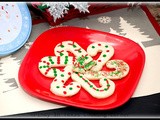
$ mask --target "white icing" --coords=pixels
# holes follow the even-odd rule
[[[71,65],[67,65],[64,70],[64,72],[60,71],[52,82],[50,88],[51,92],[52,92],[57,95],[59,96],[63,96],[67,97],[68,96],[72,96],[78,93],[81,87],[81,85],[77,82],[72,82],[68,85],[66,87],[65,83],[70,77],[72,73],[72,67]],[[71,74],[68,74],[69,73]],[[80,87],[77,87],[78,86]]]
[[[90,80],[86,78],[85,77],[83,74],[79,74],[79,75],[75,73],[73,73],[71,77],[72,77],[73,80],[81,84],[82,87],[87,91],[88,91],[89,94],[96,98],[100,99],[108,97],[113,94],[114,90],[115,90],[115,86],[114,82],[110,81],[112,80],[107,79],[107,80],[109,84],[109,89],[107,86],[107,82],[105,80],[106,78],[104,77],[99,80],[99,85],[102,87],[99,87],[99,88],[95,86],[92,82],[88,81]],[[87,82],[85,81],[86,79],[87,81]],[[82,79],[84,78],[85,80]],[[108,90],[105,90],[106,89]]]
[[[128,74],[129,70],[130,69],[128,64],[122,60],[109,60],[106,64],[107,67],[112,69],[116,69],[115,70],[107,71],[93,71],[91,70],[84,73],[84,75],[87,79],[94,80],[99,79],[103,77],[105,77],[112,80],[118,80],[123,78]]]
[[[87,53],[92,56],[95,56],[98,52],[102,52],[101,53],[99,57],[96,61],[97,65],[95,65],[95,66],[91,68],[91,70],[96,71],[100,71],[107,61],[113,56],[114,52],[114,48],[110,45],[109,45],[105,42],[95,42],[97,43],[93,43],[89,45],[87,49]]]
[[[116,70],[109,72],[103,71],[103,75],[110,79],[115,80],[117,80],[123,78],[128,74],[129,70],[130,69],[128,64],[122,60],[111,60],[107,62],[106,65],[108,68],[113,68]]]
[[[68,57],[68,60],[66,65],[65,63],[65,59],[66,59],[65,57],[67,56],[61,56],[63,57],[57,56],[46,56],[48,57],[43,57],[39,63],[39,66],[38,64],[40,72],[47,77],[54,78],[55,76],[53,70],[57,71],[57,74],[59,74],[60,70],[55,67],[66,67],[64,66],[68,65],[73,65],[74,59],[73,61],[73,57]],[[58,57],[60,62],[58,65]],[[45,74],[46,72],[47,70],[47,74]],[[52,61],[49,60],[51,59]],[[50,68],[52,69],[49,69]]]
[[[54,78],[54,79],[51,84],[50,89],[53,94],[60,96],[67,97],[72,96],[77,94],[81,88],[82,87],[92,96],[99,99],[105,98],[110,96],[114,93],[115,89],[115,83],[109,79],[120,79],[124,77],[128,74],[129,70],[129,65],[122,60],[110,60],[114,53],[114,48],[110,45],[104,42],[98,42],[90,44],[87,49],[87,52],[75,42],[71,41],[62,41],[64,42],[60,43],[55,47],[54,52],[56,56],[49,56],[43,57],[39,63],[39,69],[42,74],[47,77]],[[106,64],[106,67],[115,69],[115,71],[108,72],[106,71],[101,71],[102,67]],[[96,87],[91,81],[92,80],[99,80],[99,83],[100,87]],[[102,52],[101,53],[99,57],[96,61],[90,56],[95,56],[98,52]],[[70,78],[74,81],[67,85],[65,85],[66,81]],[[117,72],[117,70],[120,74],[111,75],[112,72]],[[69,56],[69,51],[75,55],[74,57]],[[56,67],[64,67],[64,69],[60,70]],[[117,63],[115,64],[112,63]],[[118,63],[123,63],[121,64]]]
[[[55,47],[54,52],[56,56],[60,56],[60,53],[58,52],[63,51],[61,53],[65,54],[64,55],[64,56],[68,56],[68,51],[72,53],[77,57],[82,56],[86,56],[88,53],[80,46],[75,42],[71,41],[62,41],[64,42],[60,43]],[[92,57],[88,56],[88,58],[85,62],[85,64],[91,61],[92,59],[93,61]],[[62,44],[64,47],[61,47]],[[79,49],[81,52],[78,52]],[[74,47],[75,46],[77,47]]]

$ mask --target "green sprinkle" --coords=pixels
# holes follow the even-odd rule
[[[85,55],[85,59],[88,59],[87,55],[86,57]]]
[[[111,72],[107,75],[113,76],[113,74],[115,73]]]
[[[105,81],[107,81],[106,77],[104,80]]]
[[[56,73],[57,73],[56,69],[54,67],[53,72]]]
[[[104,46],[107,48],[108,48],[108,45]]]
[[[96,46],[92,46],[93,50],[95,47]]]
[[[60,52],[60,56],[63,56],[65,54],[61,53]]]
[[[82,76],[78,76],[81,78],[82,78]]]
[[[116,71],[115,73],[116,75],[122,72],[119,71]]]
[[[83,80],[86,82],[88,82],[88,80]]]
[[[99,91],[99,89],[96,89],[96,91]]]
[[[96,65],[96,62],[94,61],[92,61],[90,62],[83,67],[86,69],[86,70],[91,68],[92,66]]]
[[[48,66],[43,66],[43,68],[46,68]]]
[[[54,64],[53,60],[52,62],[51,60],[51,64]]]
[[[83,52],[79,50],[78,52],[80,53]]]
[[[54,74],[55,78],[57,75],[58,74]]]
[[[41,69],[42,67],[43,66],[38,67]]]
[[[70,87],[69,90],[72,90],[74,88]]]
[[[84,64],[85,58],[81,57],[80,56],[77,60],[77,62],[81,65],[83,65]]]
[[[107,84],[107,88],[108,87],[111,85]]]
[[[115,61],[112,61],[111,64],[114,65],[114,63],[117,67],[118,65],[119,64]]]
[[[105,88],[104,87],[104,91],[107,91],[109,89]]]
[[[94,85],[90,85],[91,89],[93,86]]]
[[[76,45],[73,45],[74,48],[76,48]]]
[[[63,73],[62,75],[61,73],[61,77],[64,77]]]
[[[67,64],[67,61],[65,61],[64,64]]]
[[[63,45],[59,46],[62,48],[65,46]]]
[[[103,57],[106,57],[106,54],[104,54]]]
[[[56,88],[61,88],[58,86],[56,86]]]

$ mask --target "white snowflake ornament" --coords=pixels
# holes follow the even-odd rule
[[[89,7],[88,3],[86,2],[70,2],[70,5],[73,5],[75,9],[77,9],[81,12],[79,13],[84,12],[82,13],[88,12],[89,13],[88,7]]]
[[[64,14],[67,14],[69,10],[70,5],[74,6],[74,8],[79,10],[81,12],[85,12],[83,13],[88,12],[89,12],[88,8],[89,6],[88,2],[43,2],[42,5],[43,6],[47,5],[45,6],[49,7],[48,10],[51,16],[53,16],[54,21],[55,23],[57,19],[64,17]]]
[[[63,17],[64,15],[64,14],[69,13],[67,11],[69,10],[68,6],[69,8],[69,3],[67,2],[46,2],[41,5],[43,6],[47,5],[49,8],[48,10],[50,14],[54,17],[54,22],[59,18]]]

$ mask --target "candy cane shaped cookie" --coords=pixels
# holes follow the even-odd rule
[[[77,82],[72,82],[68,85],[65,85],[66,82],[70,77],[72,73],[72,65],[67,65],[64,69],[64,71],[60,71],[52,82],[50,86],[50,91],[56,95],[65,97],[72,96],[78,93],[81,88],[81,85]]]
[[[103,77],[106,77],[112,80],[115,80],[123,78],[129,73],[129,65],[125,62],[122,60],[109,60],[106,64],[107,67],[111,69],[116,69],[112,71],[92,71],[94,70],[86,71],[84,74],[84,75],[87,79],[91,80],[95,80],[99,79]]]
[[[129,69],[130,69],[128,64],[122,60],[109,60],[106,64],[107,67],[112,69],[113,68],[116,70],[108,72],[106,71],[102,71],[102,75],[108,78],[113,80],[120,79],[124,77],[129,73]]]
[[[86,58],[84,62],[84,64],[86,64],[93,60],[91,56],[89,56],[87,52],[80,46],[75,42],[71,41],[64,41],[61,43],[57,44],[54,50],[55,55],[58,56],[68,56],[68,52],[69,52],[73,53],[76,57],[77,58],[78,57],[85,56]]]
[[[45,76],[50,78],[54,78],[55,77],[59,74],[60,70],[55,67],[65,67],[67,65],[73,65],[73,64],[75,60],[73,57],[67,56],[45,56],[47,57],[43,57],[40,61],[38,65],[39,67],[40,72]]]
[[[100,79],[99,83],[101,87],[96,87],[91,81],[86,78],[85,77],[83,74],[79,73],[73,73],[71,76],[72,79],[77,82],[80,83],[83,88],[90,94],[94,97],[100,99],[105,98],[110,96],[114,93],[115,89],[115,85],[114,82],[104,77]]]
[[[99,57],[96,61],[97,64],[91,68],[91,70],[96,71],[100,71],[107,61],[113,56],[114,52],[114,48],[110,45],[109,45],[105,42],[95,42],[97,43],[93,43],[89,45],[87,49],[87,53],[91,56],[95,56],[98,52],[102,52],[101,53]]]

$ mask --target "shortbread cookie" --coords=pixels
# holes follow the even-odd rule
[[[96,65],[96,62],[94,60],[89,62],[89,63],[84,62],[88,59],[88,55],[86,56],[82,56],[78,57],[74,64],[73,71],[76,72],[80,73],[84,73],[88,70],[92,68],[92,67]],[[86,63],[86,64],[85,65],[85,63]]]
[[[98,42],[90,44],[87,48],[87,52],[80,46],[75,42],[71,41],[64,41],[58,44],[57,44],[55,48],[54,47],[54,52],[56,56],[47,56],[42,58],[38,64],[39,70],[43,75],[50,78],[54,78],[50,86],[50,91],[54,94],[58,96],[68,97],[71,96],[75,95],[80,91],[81,87],[85,89],[89,94],[95,98],[100,99],[102,99],[111,96],[114,92],[116,88],[115,89],[115,84],[112,80],[117,80],[122,78],[126,76],[129,72],[129,65],[125,62],[122,60],[110,60],[114,54],[114,49],[112,46],[105,42]],[[93,60],[92,56],[98,55],[96,54],[100,51],[100,55],[97,60]],[[94,80],[99,80],[99,83],[100,87],[97,87],[92,81]],[[103,66],[105,66],[108,68],[113,70],[107,71],[102,71]],[[71,78],[74,81],[66,85],[67,80]],[[60,70],[59,71],[58,67],[64,67],[64,69]],[[69,56],[69,52],[70,52],[75,56]]]
[[[97,43],[93,43],[89,45],[87,49],[87,53],[91,56],[95,56],[98,52],[102,52],[101,53],[99,57],[96,61],[96,65],[91,68],[91,70],[96,71],[100,71],[102,68],[106,63],[114,54],[114,48],[112,46],[105,42],[95,42]]]
[[[64,56],[51,56],[43,57],[39,63],[39,66],[38,64],[40,72],[47,77],[53,78],[57,76],[59,74],[60,70],[55,67],[65,67],[67,65],[73,65],[73,64],[75,61],[74,57],[71,57],[66,55]]]
[[[81,87],[80,83],[76,82],[72,82],[68,85],[65,85],[66,82],[70,77],[72,73],[72,67],[73,66],[69,65],[65,67],[64,71],[60,71],[52,82],[50,88],[51,92],[55,94],[55,95],[67,97],[72,96],[78,93],[81,88]]]
[[[91,80],[102,79],[100,78],[105,77],[112,80],[116,80],[124,78],[127,74],[128,74],[129,70],[130,69],[128,64],[122,60],[110,60],[106,63],[106,67],[111,68],[109,69],[113,69],[115,70],[107,71],[92,71],[94,70],[86,71],[84,74],[84,75],[87,79]]]
[[[122,60],[109,60],[106,64],[107,67],[112,69],[116,69],[113,71],[109,71],[111,72],[106,71],[103,71],[102,75],[107,77],[108,78],[113,80],[117,80],[125,77],[129,72],[130,68],[128,64]]]
[[[60,43],[55,47],[54,52],[56,56],[68,56],[68,52],[70,52],[74,54],[76,58],[82,56],[86,56],[87,58],[84,62],[84,64],[86,64],[93,60],[91,56],[89,56],[87,52],[80,46],[75,42],[71,41],[62,41],[64,42]]]
[[[91,95],[96,98],[100,99],[105,98],[110,96],[114,93],[115,89],[115,85],[114,82],[104,77],[99,80],[99,85],[102,87],[96,87],[89,79],[85,78],[86,77],[82,74],[78,73],[73,73],[71,76],[72,79],[77,82],[80,83],[83,88]]]

